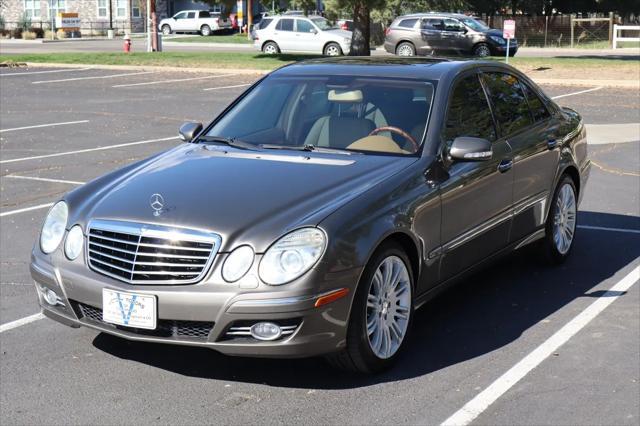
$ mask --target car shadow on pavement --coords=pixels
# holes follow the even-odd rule
[[[525,248],[470,276],[416,312],[410,340],[396,367],[379,375],[367,376],[350,375],[334,369],[320,358],[292,360],[237,358],[224,356],[209,349],[128,341],[102,332],[92,341],[96,348],[119,358],[138,362],[186,376],[227,381],[267,384],[271,386],[316,389],[338,389],[362,387],[421,376],[501,349],[518,339],[524,332],[577,299],[585,298],[585,305],[603,294],[608,287],[596,288],[602,281],[611,277],[640,256],[640,234],[613,232],[591,229],[578,229],[572,255],[563,266],[551,267],[541,264],[533,247]],[[619,223],[628,223],[629,217],[602,213],[580,212],[578,223],[592,225],[604,223],[612,227]],[[570,317],[559,314],[548,336],[569,321]],[[525,351],[531,350],[543,341],[535,341],[522,346]]]

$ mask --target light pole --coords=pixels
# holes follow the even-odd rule
[[[146,5],[146,9],[147,31],[147,52],[151,52],[153,51],[152,42],[152,35],[151,28],[152,24],[151,15],[151,0],[147,0]]]

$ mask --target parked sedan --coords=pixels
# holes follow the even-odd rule
[[[386,31],[384,47],[387,52],[402,56],[408,56],[442,54],[458,54],[485,57],[493,55],[506,55],[507,41],[503,37],[502,31],[488,27],[483,21],[465,15],[448,13],[423,13],[419,14],[407,15],[396,18]],[[518,49],[518,40],[514,38],[509,41],[509,55],[514,56]]]
[[[31,270],[44,315],[72,327],[84,326],[132,340],[207,347],[231,355],[266,357],[301,357],[326,355],[336,366],[362,372],[375,372],[391,366],[406,345],[416,310],[461,277],[501,255],[532,243],[553,263],[561,263],[570,255],[576,231],[577,209],[590,171],[584,125],[578,113],[553,103],[527,76],[501,63],[389,58],[369,59],[345,58],[314,60],[283,67],[255,83],[207,126],[189,122],[180,128],[181,145],[105,175],[65,195],[49,211],[31,256]]]
[[[325,18],[318,16],[288,16],[275,16],[268,25],[262,25],[252,33],[255,47],[266,54],[289,53],[311,53],[322,54],[326,56],[338,56],[349,53],[352,33],[332,26]]]

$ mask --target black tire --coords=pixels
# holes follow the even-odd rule
[[[472,54],[477,57],[488,57],[492,55],[491,50],[488,44],[484,43],[480,43],[473,47],[473,49]]]
[[[397,45],[396,50],[395,52],[397,56],[405,56],[409,57],[412,56],[416,56],[416,51],[415,47],[412,43],[408,42],[401,42],[401,43]]]
[[[577,228],[577,205],[578,195],[575,184],[572,178],[565,174],[561,178],[556,188],[550,205],[546,223],[545,224],[545,237],[539,243],[539,251],[544,262],[551,265],[558,265],[563,263],[570,255],[575,239],[575,232]],[[573,227],[573,233],[567,250],[560,250],[556,241],[554,232],[559,194],[562,188],[568,185],[572,189],[574,199],[576,212]]]
[[[172,31],[170,26],[167,24],[166,24],[162,26],[162,31],[163,35],[171,35]]]
[[[200,32],[202,36],[208,36],[212,34],[211,28],[207,25],[202,25],[201,29],[200,27]]]
[[[413,298],[415,283],[410,261],[404,250],[398,244],[390,243],[380,247],[372,257],[365,269],[357,288],[351,311],[347,333],[346,346],[343,350],[326,356],[327,361],[334,367],[354,373],[367,374],[375,373],[386,370],[392,366],[407,345],[413,318]],[[391,256],[395,256],[400,258],[406,267],[409,277],[411,292],[410,306],[408,311],[409,317],[405,333],[398,349],[391,357],[384,359],[377,356],[372,349],[369,340],[367,329],[367,300],[373,277],[382,261]]]
[[[262,48],[262,52],[265,54],[279,54],[280,52],[279,46],[275,42],[269,41],[264,44]]]
[[[323,55],[326,56],[342,56],[343,52],[339,44],[332,42],[333,43],[329,43],[324,47],[323,51]]]

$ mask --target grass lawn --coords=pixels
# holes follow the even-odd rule
[[[162,40],[169,42],[192,43],[221,43],[244,44],[253,44],[253,40],[248,40],[246,34],[215,34],[208,36],[202,36],[186,37],[166,38]]]
[[[271,70],[289,63],[306,59],[320,57],[312,55],[265,55],[258,53],[188,52],[173,52],[151,53],[141,52],[128,54],[120,53],[67,53],[0,55],[0,62],[9,61],[19,62],[112,65],[168,66],[181,67]],[[634,57],[621,59],[592,56],[587,55],[580,57],[556,57],[548,58],[516,57],[510,58],[510,64],[520,69],[533,77],[576,79],[636,79],[640,72],[640,62]],[[497,61],[503,61],[503,58],[492,58]]]

